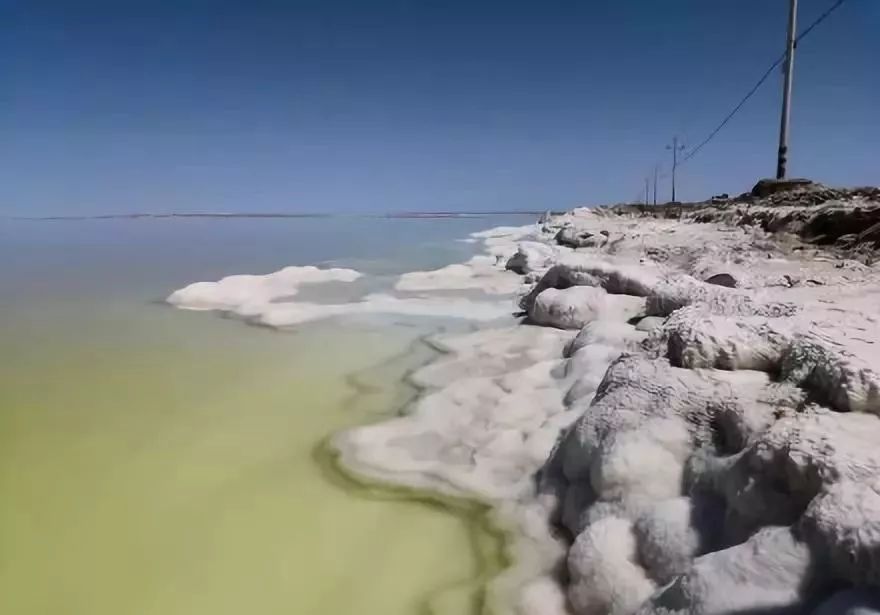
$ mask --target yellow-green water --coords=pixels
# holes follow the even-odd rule
[[[466,615],[480,603],[473,579],[498,567],[497,540],[479,525],[479,514],[358,488],[337,475],[316,451],[330,433],[394,410],[403,391],[389,378],[360,393],[347,384],[346,376],[399,354],[412,342],[413,332],[400,328],[323,324],[290,335],[261,330],[207,314],[188,313],[161,306],[73,299],[6,311],[0,343],[0,613],[20,615],[409,615],[434,609],[446,615]]]

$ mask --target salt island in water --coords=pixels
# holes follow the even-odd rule
[[[358,271],[297,267],[262,276],[238,276],[190,285],[170,295],[169,302],[181,308],[225,311],[253,323],[283,329],[327,318],[379,313],[464,319],[476,323],[470,331],[434,335],[427,340],[442,356],[408,375],[421,393],[400,416],[341,431],[331,441],[340,463],[361,480],[481,502],[506,537],[508,566],[486,583],[479,612],[543,615],[789,613],[880,613],[880,447],[880,322],[880,266],[877,261],[880,192],[873,189],[845,191],[810,185],[774,194],[755,192],[727,201],[686,206],[584,208],[545,217],[536,225],[498,228],[471,235],[485,250],[465,263],[400,276],[393,292],[369,295],[353,302],[325,305],[297,301],[300,285],[358,279]]]

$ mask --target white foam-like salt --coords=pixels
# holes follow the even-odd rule
[[[508,256],[516,251],[517,241],[535,234],[538,230],[534,224],[517,227],[500,227],[473,233],[469,236],[468,241],[482,241],[485,254],[480,254],[463,263],[452,264],[435,270],[410,272],[401,275],[395,286],[395,290],[406,291],[479,290],[488,294],[513,294],[523,289],[523,279],[512,272],[506,270],[505,265]]]
[[[299,302],[281,303],[262,305],[257,309],[240,315],[259,324],[274,327],[286,327],[331,317],[377,314],[442,318],[455,318],[479,321],[491,321],[510,316],[513,310],[512,303],[505,301],[476,301],[463,298],[421,297],[401,298],[385,294],[372,294],[365,297],[360,301],[342,304],[320,304]]]
[[[395,285],[395,291],[419,291],[426,292],[444,290],[480,290],[489,294],[513,294],[523,287],[522,279],[516,274],[499,268],[495,258],[490,256],[479,255],[464,263],[450,265],[436,270],[411,272],[402,274]]]
[[[275,272],[263,275],[231,275],[214,282],[196,282],[174,292],[167,299],[168,303],[184,309],[197,310],[221,310],[235,312],[249,306],[264,304],[280,298],[288,298],[296,295],[301,285],[331,282],[352,282],[363,276],[361,273],[351,269],[338,268],[322,269],[312,266],[289,266]]]
[[[296,301],[295,297],[302,285],[332,282],[352,282],[362,277],[361,273],[351,269],[322,269],[311,266],[292,266],[264,275],[232,275],[213,282],[196,282],[174,292],[167,299],[168,303],[182,309],[206,311],[215,310],[233,314],[253,323],[281,328],[332,317],[372,314],[468,319],[476,321],[490,321],[509,316],[514,310],[513,304],[507,300],[481,301],[460,297],[425,296],[401,297],[379,293],[367,295],[358,301],[339,304],[324,304]]]

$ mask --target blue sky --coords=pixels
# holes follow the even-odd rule
[[[401,210],[542,209],[634,199],[654,163],[669,161],[663,146],[676,134],[695,146],[783,50],[787,0],[469,1],[452,0],[178,1],[0,0],[0,148],[0,215],[89,214],[143,211],[303,211],[350,212]],[[790,172],[836,184],[880,183],[880,0],[849,0],[799,47],[797,58]],[[722,133],[679,172],[681,198],[746,191],[757,178],[774,174],[781,77],[776,74]],[[832,0],[801,0],[801,25],[805,25],[829,6]]]

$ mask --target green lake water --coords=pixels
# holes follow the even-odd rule
[[[410,392],[399,380],[406,369],[427,357],[415,342],[430,326],[379,321],[318,323],[294,332],[272,332],[210,314],[177,311],[156,301],[183,283],[230,273],[270,271],[286,264],[305,264],[332,257],[284,240],[318,234],[312,241],[323,246],[317,220],[281,229],[250,224],[239,230],[203,223],[176,230],[167,226],[140,228],[132,220],[126,224],[39,227],[38,223],[0,227],[0,256],[5,257],[0,316],[0,612],[21,615],[312,615],[405,615],[430,612],[461,615],[480,611],[479,581],[502,566],[499,538],[483,525],[478,507],[440,505],[418,496],[364,488],[337,472],[321,444],[337,430],[394,413]],[[374,271],[380,284],[392,279],[396,271],[445,264],[458,255],[451,238],[494,223],[462,220],[437,232],[435,248],[349,246],[336,263]],[[342,230],[321,231],[338,238]],[[402,263],[400,253],[415,255]]]

